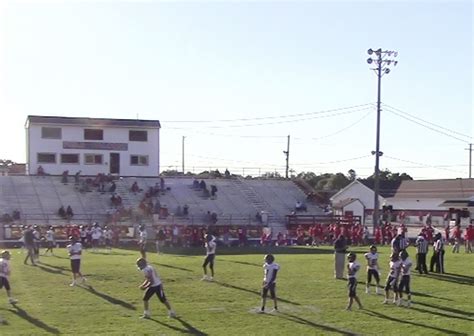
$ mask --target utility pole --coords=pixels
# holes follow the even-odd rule
[[[183,136],[182,137],[182,170],[184,176],[185,174],[185,138],[187,137]]]
[[[471,175],[472,169],[472,150],[473,152],[472,145],[474,144],[470,143],[469,146],[470,147],[465,149],[469,151],[469,179],[473,178],[472,177],[472,173]]]
[[[290,139],[290,135],[288,135],[287,138],[287,150],[282,152],[286,155],[286,163],[285,178],[288,179],[289,165],[289,157]]]
[[[380,130],[381,108],[381,79],[383,75],[390,73],[390,67],[393,63],[395,67],[399,61],[395,61],[390,57],[397,57],[399,52],[386,50],[384,51],[380,48],[376,50],[368,49],[368,55],[370,56],[367,60],[368,65],[374,63],[376,67],[370,69],[375,71],[378,79],[377,84],[377,100],[376,135],[376,150],[371,152],[375,157],[374,186],[374,201],[373,224],[373,230],[374,234],[379,222],[379,200],[380,178],[380,171],[379,164],[380,158],[383,154],[380,150]]]

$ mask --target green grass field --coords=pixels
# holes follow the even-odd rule
[[[243,251],[217,249],[215,282],[201,282],[202,249],[162,255],[149,253],[148,259],[157,269],[163,280],[166,294],[178,315],[178,319],[168,319],[164,306],[154,297],[151,302],[152,320],[141,320],[143,292],[137,288],[144,278],[134,265],[139,252],[120,249],[113,250],[111,254],[87,252],[83,254],[82,269],[88,280],[87,285],[70,288],[69,262],[64,248],[56,250],[57,256],[42,256],[38,267],[23,264],[24,255],[18,250],[12,250],[12,290],[19,303],[14,306],[8,304],[4,290],[0,292],[0,317],[5,321],[0,326],[0,335],[35,335],[52,334],[75,335],[169,335],[189,334],[204,335],[452,335],[474,335],[474,254],[456,254],[446,251],[446,275],[412,276],[413,305],[411,309],[381,304],[383,296],[367,295],[361,282],[365,281],[365,266],[359,275],[358,293],[364,306],[363,310],[344,311],[347,300],[346,281],[333,279],[333,256],[329,247],[318,249],[289,247],[272,249],[281,268],[278,278],[279,314],[255,314],[260,302],[259,292],[263,274],[262,264],[264,249],[250,249]],[[381,247],[382,280],[386,278],[389,249]],[[352,250],[362,253],[366,249],[361,247]],[[362,255],[358,254],[358,261],[364,265]],[[413,255],[414,248],[408,250]]]

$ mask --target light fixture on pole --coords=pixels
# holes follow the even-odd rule
[[[370,57],[366,60],[369,65],[375,64],[375,68],[371,68],[376,74],[378,79],[377,86],[377,105],[376,138],[376,150],[371,152],[375,157],[374,186],[374,202],[373,225],[374,234],[379,222],[379,200],[380,178],[379,159],[383,154],[380,150],[380,128],[381,106],[381,77],[390,73],[390,66],[396,66],[399,62],[390,57],[396,58],[399,52],[395,51],[383,50],[380,48],[376,50],[370,49],[367,52]]]

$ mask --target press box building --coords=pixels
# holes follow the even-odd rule
[[[26,130],[27,158],[27,174],[36,174],[40,164],[46,174],[59,175],[67,169],[71,175],[81,170],[81,175],[111,174],[123,176],[157,176],[160,170],[159,153],[159,142],[160,122],[155,120],[88,118],[45,116],[28,116],[25,126]]]

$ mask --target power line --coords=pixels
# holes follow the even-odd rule
[[[271,119],[286,118],[290,118],[303,116],[310,115],[322,114],[335,112],[357,108],[366,107],[370,107],[372,103],[365,103],[367,104],[353,105],[353,106],[337,108],[312,112],[293,114],[277,116],[271,116],[251,118],[230,119],[226,119],[216,120],[217,119],[209,120],[181,120],[161,121],[164,123],[204,123],[227,122],[236,122],[243,121],[262,120]]]
[[[449,132],[454,133],[458,135],[472,139],[472,137],[470,136],[442,126],[436,124],[425,120],[423,119],[408,113],[404,111],[384,103],[383,104],[384,106],[401,113],[406,115],[412,118],[416,119],[420,121],[439,128]]]
[[[398,161],[405,162],[418,165],[424,167],[428,168],[432,168],[442,170],[459,173],[464,173],[464,172],[456,170],[445,168],[438,166],[427,165],[427,164],[416,162],[408,160],[397,158],[386,155],[383,156],[386,157],[386,158]]]
[[[431,130],[438,133],[452,138],[462,142],[465,143],[468,141],[445,132],[439,130],[429,126],[422,124],[422,123],[412,119],[397,112],[389,107],[385,109],[386,111],[396,115],[402,118],[412,122],[419,125],[423,127]]]
[[[267,125],[272,125],[290,123],[310,120],[327,118],[332,117],[354,113],[360,111],[367,110],[373,107],[366,107],[359,109],[351,110],[344,112],[333,113],[333,114],[317,116],[305,118],[289,120],[273,122],[262,123],[246,124],[239,125],[217,126],[199,126],[200,128],[213,129],[233,128],[248,127],[260,126]],[[182,127],[169,127],[168,129],[188,130],[190,128]]]

